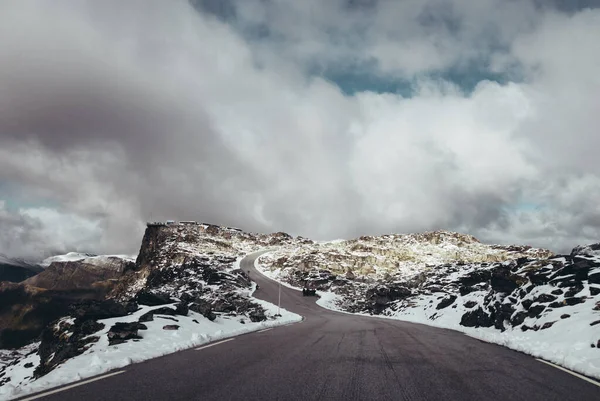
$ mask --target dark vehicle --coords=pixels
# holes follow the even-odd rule
[[[303,296],[316,296],[316,289],[303,288],[302,293],[303,291]]]

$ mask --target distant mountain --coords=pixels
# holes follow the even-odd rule
[[[9,258],[4,255],[0,254],[0,281],[20,282],[39,273],[44,270],[40,266],[20,259]]]

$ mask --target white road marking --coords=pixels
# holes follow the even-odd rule
[[[264,329],[257,332],[258,333],[266,332],[267,331],[272,330],[272,328],[266,328],[268,329]]]
[[[554,367],[558,369],[568,373],[579,378],[597,386],[600,387],[600,383],[592,379],[586,377],[570,370],[562,367],[550,362],[537,358],[535,359],[541,362]]]
[[[196,350],[200,350],[214,346],[227,342],[234,340],[236,338],[231,338],[224,340],[214,343],[202,347],[196,348],[194,349]]]
[[[20,401],[28,401],[33,400],[44,397],[67,390],[83,385],[96,381],[120,374],[126,372],[123,370],[96,377],[64,387],[36,395],[26,398],[25,398]]]

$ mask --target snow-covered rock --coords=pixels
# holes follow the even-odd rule
[[[0,399],[8,399],[94,375],[135,362],[159,356],[226,337],[301,320],[301,316],[282,310],[279,316],[275,306],[252,297],[255,285],[239,267],[239,259],[247,253],[267,246],[289,243],[296,240],[286,234],[260,235],[244,233],[237,229],[201,224],[148,225],[136,263],[121,258],[90,256],[80,259],[75,254],[64,260],[54,260],[43,273],[53,275],[63,268],[76,267],[76,271],[85,271],[88,277],[98,274],[117,274],[112,278],[94,282],[95,286],[106,282],[106,299],[78,300],[73,298],[63,315],[46,326],[39,337],[41,341],[4,355],[6,362],[0,369]],[[11,290],[38,291],[37,287],[23,285]]]

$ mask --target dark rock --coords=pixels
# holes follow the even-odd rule
[[[189,309],[193,311],[202,315],[211,321],[214,321],[217,317],[213,310],[212,305],[208,302],[199,298],[198,300],[189,306]]]
[[[187,316],[189,312],[189,308],[187,303],[183,302],[181,302],[176,305],[175,313],[178,315],[185,316]]]
[[[474,287],[470,286],[460,286],[459,288],[459,292],[461,296],[464,296],[472,292],[476,291],[476,289]]]
[[[460,278],[458,281],[464,286],[470,287],[480,283],[488,282],[492,277],[492,272],[488,270],[477,270],[470,273]]]
[[[528,317],[532,318],[537,317],[546,309],[546,306],[544,305],[536,305],[531,307],[530,307],[528,311]]]
[[[464,307],[469,309],[477,305],[478,303],[475,301],[468,301],[464,303]]]
[[[449,295],[449,296],[443,299],[436,307],[437,310],[443,309],[453,304],[457,298],[455,295]]]
[[[200,323],[195,319],[192,320],[192,321],[198,324]]]
[[[532,283],[536,285],[541,285],[546,284],[549,282],[548,271],[539,269],[540,270],[530,271],[526,273],[526,276],[531,282]]]
[[[185,292],[180,297],[180,302],[188,304],[194,301],[195,299],[195,297],[189,293]]]
[[[87,300],[73,304],[70,308],[69,314],[74,317],[81,320],[90,320],[88,319],[96,320],[109,318],[126,316],[137,309],[137,305],[134,303],[126,304],[122,304],[110,299],[105,301]]]
[[[475,310],[466,312],[461,319],[460,325],[467,327],[490,327],[494,324],[491,318],[487,313],[485,313],[481,307],[480,307]]]
[[[595,321],[591,323],[590,322],[590,326],[594,326],[600,324],[600,320],[596,320],[598,321]]]
[[[550,304],[549,305],[550,308],[560,308],[566,306],[566,303],[564,301],[560,302],[556,301],[558,302],[553,302]]]
[[[514,304],[517,303],[517,299],[514,297],[510,297],[510,295],[507,299],[512,303]]]
[[[580,292],[584,289],[584,287],[582,283],[578,283],[578,284],[570,288],[565,293],[565,298],[569,298],[572,297]]]
[[[593,296],[600,294],[600,287],[595,287],[591,286],[589,287],[590,293]]]
[[[554,301],[558,298],[557,297],[549,294],[541,294],[541,295],[534,299],[533,302],[544,303],[546,303]]]
[[[249,313],[249,317],[252,322],[258,322],[267,320],[264,309],[261,307],[256,309]]]
[[[576,286],[582,283],[580,281],[573,278],[566,278],[562,281],[555,281],[558,282],[558,287],[563,288]],[[557,280],[559,279],[554,279]]]
[[[511,325],[513,326],[517,326],[523,323],[526,317],[527,317],[527,313],[522,311],[520,311],[515,314],[510,321]]]
[[[564,314],[560,316],[561,319],[565,319],[570,317],[572,315],[566,314]]]
[[[541,330],[542,330],[552,327],[552,325],[556,322],[547,322],[542,325]]]
[[[176,310],[172,308],[168,307],[160,307],[162,308],[158,308],[151,311],[154,315],[158,315],[159,314],[164,315],[175,316],[176,314]]]
[[[591,284],[600,284],[600,272],[596,272],[598,273],[590,274],[588,277],[588,282]]]
[[[561,289],[556,289],[552,291],[551,290],[551,294],[555,295],[559,295],[563,294],[563,290]]]
[[[126,323],[124,322],[118,322],[112,326],[107,334],[109,341],[109,345],[113,345],[125,342],[126,340],[133,339],[141,339],[142,337],[138,335],[138,330],[145,330],[148,328],[144,324],[137,322]]]
[[[532,300],[526,299],[521,302],[521,304],[525,309],[529,309],[533,302]]]
[[[151,311],[147,312],[139,317],[138,322],[147,322],[155,320],[153,315],[154,315],[153,311]]]
[[[81,354],[87,349],[89,344],[98,341],[99,337],[88,335],[91,333],[101,329],[105,325],[92,321],[82,321],[77,318],[73,324],[68,323],[64,321],[57,321],[50,324],[43,330],[40,337],[41,341],[38,350],[38,354],[40,358],[40,362],[34,371],[34,377],[38,378],[50,372],[57,366],[66,360]]]
[[[591,268],[595,267],[595,264],[591,261],[584,259],[571,264],[565,266],[556,273],[554,277],[566,276],[571,276],[569,277],[578,281],[585,280],[588,278],[588,273]]]
[[[146,305],[151,306],[155,306],[168,304],[177,302],[171,298],[168,294],[157,293],[153,293],[146,290],[142,290],[137,294],[135,298],[138,304]]]
[[[585,302],[585,299],[582,297],[578,298],[574,297],[572,298],[565,298],[565,301],[564,299],[565,304],[571,306],[579,304]]]
[[[76,321],[77,324],[72,328],[74,334],[83,336],[87,336],[95,333],[103,329],[106,326],[103,324],[93,320],[85,320],[87,321],[80,322]]]
[[[30,362],[28,363],[27,363],[23,366],[26,368],[30,368],[34,366],[34,364]]]
[[[178,330],[180,326],[178,325],[165,325],[164,327],[163,325],[163,330]]]

